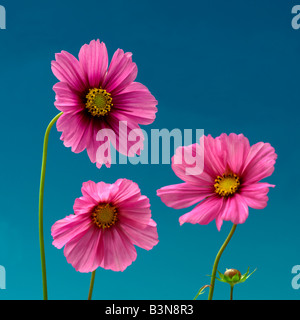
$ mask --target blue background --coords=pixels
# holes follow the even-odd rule
[[[300,291],[292,288],[292,267],[300,263],[299,240],[299,189],[299,85],[300,63],[300,31],[291,27],[293,5],[300,4],[294,1],[182,1],[78,1],[31,1],[1,0],[7,11],[7,30],[0,30],[1,153],[0,188],[0,264],[6,268],[6,290],[0,290],[0,299],[42,299],[42,292],[38,229],[38,196],[43,137],[47,124],[58,112],[54,106],[54,94],[52,87],[57,81],[51,72],[50,65],[55,53],[65,50],[77,55],[82,44],[98,38],[106,43],[110,58],[117,47],[132,52],[139,69],[137,81],[146,85],[159,101],[157,119],[151,126],[142,127],[149,133],[153,129],[204,129],[206,134],[217,136],[224,132],[244,133],[253,144],[259,141],[270,142],[275,148],[278,155],[275,172],[267,181],[276,185],[275,189],[270,190],[268,206],[263,210],[251,210],[246,223],[239,225],[219,264],[219,270],[234,267],[243,273],[249,268],[258,270],[246,283],[236,286],[234,294],[235,299],[299,299]],[[231,222],[225,222],[219,233],[214,222],[206,226],[185,224],[181,228],[177,218],[190,209],[176,210],[166,207],[156,195],[156,190],[162,186],[181,182],[167,165],[113,165],[111,169],[98,169],[90,163],[86,151],[76,155],[63,145],[54,126],[50,136],[45,190],[44,223],[49,299],[87,299],[90,275],[78,273],[66,261],[62,251],[53,247],[50,229],[54,222],[71,213],[75,198],[79,197],[82,182],[89,180],[111,182],[119,178],[126,177],[138,183],[143,193],[150,198],[153,218],[157,222],[160,242],[150,252],[137,248],[138,258],[123,274],[97,269],[93,299],[192,299],[201,286],[208,283],[215,256],[231,227]],[[229,286],[217,281],[214,299],[229,299]],[[207,293],[198,299],[207,299]]]

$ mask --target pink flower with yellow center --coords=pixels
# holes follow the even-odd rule
[[[167,206],[177,209],[185,208],[197,204],[194,209],[180,217],[179,221],[181,225],[186,222],[194,224],[207,224],[214,220],[219,231],[224,220],[231,221],[235,224],[239,224],[244,223],[248,216],[248,207],[256,209],[263,209],[267,206],[269,188],[275,185],[259,181],[273,174],[274,166],[277,156],[273,147],[268,143],[260,142],[250,146],[248,139],[244,135],[231,133],[230,135],[223,134],[215,139],[210,135],[201,137],[200,142],[201,148],[198,148],[199,144],[195,144],[185,147],[179,147],[172,159],[172,168],[174,172],[184,183],[164,187],[158,190],[157,194]],[[204,165],[203,172],[193,175],[187,174],[189,168],[193,168],[193,165],[185,161],[185,157],[195,155],[200,149],[204,154]]]
[[[137,143],[136,149],[138,154],[143,147],[143,137],[139,125],[147,125],[152,123],[155,118],[157,101],[145,86],[135,81],[137,74],[137,66],[132,61],[132,54],[119,49],[114,53],[109,66],[106,46],[103,42],[93,40],[89,44],[85,44],[80,50],[78,59],[68,52],[64,51],[55,55],[55,60],[51,64],[53,73],[60,82],[56,83],[53,88],[56,94],[55,107],[63,113],[57,121],[57,130],[62,132],[61,139],[66,147],[71,147],[72,152],[79,153],[86,149],[90,160],[99,167],[104,163],[108,168],[111,164],[110,153],[106,155],[102,152],[97,152],[100,146],[106,143],[106,137],[96,134],[102,131],[109,130],[108,138],[117,151],[129,156],[134,156],[130,148]],[[119,122],[127,123],[127,133],[119,133]],[[131,131],[131,140],[126,139]]]
[[[68,262],[79,272],[91,272],[95,270],[99,267],[116,271],[123,271],[137,258],[136,246],[149,250],[153,248],[158,242],[158,237],[156,223],[152,220],[149,199],[141,194],[140,190],[137,184],[127,179],[120,179],[112,184],[107,184],[103,182],[96,183],[91,181],[83,183],[82,190],[83,196],[75,200],[74,207],[74,213],[57,222],[52,226],[51,233],[54,239],[53,245],[59,249],[64,248],[64,254]]]

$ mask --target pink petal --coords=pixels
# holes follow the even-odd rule
[[[222,134],[221,136],[214,139],[211,135],[207,135],[209,136],[202,136],[200,139],[200,143],[202,143],[204,147],[204,155],[205,159],[204,166],[206,172],[211,176],[215,178],[216,176],[221,175],[225,172],[227,168],[226,163],[226,152],[222,147],[222,139],[221,141]]]
[[[178,209],[186,208],[195,204],[201,201],[205,198],[213,194],[212,188],[203,188],[193,185],[186,183],[181,183],[183,184],[170,185],[157,190],[157,195],[161,198],[162,202],[168,206],[173,208]]]
[[[69,241],[75,237],[79,235],[85,234],[88,228],[90,227],[91,221],[89,217],[78,216],[71,214],[63,219],[59,220],[52,226],[51,230],[51,234],[53,238],[53,245],[59,249],[60,249]]]
[[[225,201],[222,213],[221,211],[218,219],[221,219],[226,221],[230,221],[235,224],[241,224],[245,222],[248,216],[248,206],[243,197],[237,193],[233,196],[223,200]]]
[[[132,83],[135,79],[137,75],[137,68],[136,64],[132,62],[132,53],[124,53],[124,50],[118,49],[114,54],[109,67],[103,86],[106,90],[114,95],[118,93],[124,89]]]
[[[112,144],[117,151],[124,155],[131,157],[135,156],[137,154],[139,155],[141,150],[143,150],[144,146],[144,135],[142,131],[137,123],[131,121],[127,122],[126,118],[122,118],[122,116],[116,112],[109,115],[108,125],[115,134],[113,141],[112,139]]]
[[[142,229],[137,229],[133,227],[131,226],[133,225],[121,224],[120,227],[128,237],[133,244],[147,250],[151,250],[158,242],[158,237],[156,223],[151,219],[149,223],[146,228]]]
[[[78,235],[69,241],[65,246],[64,250],[64,254],[68,262],[74,267],[76,271],[85,272],[85,273],[94,271],[100,264],[103,259],[104,252],[98,249],[100,245],[101,238],[103,237],[103,231],[99,228],[94,225],[92,225],[87,231],[86,233]]]
[[[122,116],[122,119],[129,121],[133,121],[139,124],[147,125],[152,123],[155,119],[157,110],[156,106],[158,102],[145,86],[137,82],[133,82],[119,94],[115,95],[113,99],[114,105],[113,111],[117,112],[118,114]]]
[[[119,219],[121,224],[124,224],[132,226],[136,228],[142,229],[146,227],[148,225],[151,218],[151,212],[150,207],[149,200],[146,196],[141,196],[139,200],[135,202],[134,201],[130,202],[123,203],[118,206]]]
[[[74,152],[79,152],[81,149],[82,151],[88,148],[92,140],[93,141],[95,138],[93,128],[93,120],[92,120],[88,117],[83,117],[82,124],[83,126],[84,124],[84,130],[82,127],[82,134],[78,139],[76,142],[76,148]]]
[[[95,207],[97,204],[98,206],[98,202],[93,199],[92,201],[90,197],[79,197],[81,198],[76,198],[74,204],[73,209],[75,214],[77,215],[86,214],[84,215],[90,214]]]
[[[92,131],[91,136],[92,137],[89,141],[87,148],[88,155],[92,163],[96,163],[97,167],[101,168],[102,164],[105,164],[109,169],[111,162],[111,148],[110,144],[115,145],[116,135],[114,132],[105,121],[97,121],[97,119],[93,119],[91,130]]]
[[[115,227],[110,229],[105,229],[104,234],[103,244],[104,248],[103,250],[104,256],[100,266],[106,269],[109,269],[115,271],[123,271],[136,260],[137,255],[135,247],[129,239],[120,228]]]
[[[198,223],[202,225],[205,225],[209,223],[215,219],[218,215],[223,205],[223,199],[216,196],[212,196],[204,200],[199,204],[191,211],[185,214],[179,218],[180,225],[187,222],[189,223],[196,224]]]
[[[262,209],[266,207],[268,199],[267,195],[270,187],[275,187],[275,185],[273,185],[266,183],[256,183],[251,185],[245,186],[241,189],[240,194],[241,195],[248,206],[255,209]]]
[[[83,45],[79,53],[79,60],[85,75],[88,81],[90,88],[101,88],[107,69],[108,65],[108,56],[106,47],[104,43],[99,41],[92,40],[89,44]]]
[[[178,147],[175,154],[172,158],[172,168],[174,172],[179,178],[188,183],[196,185],[202,187],[211,187],[214,183],[215,175],[208,172],[204,161],[204,169],[203,166],[203,160],[206,161],[203,157],[203,144],[194,144],[182,147]],[[205,157],[206,153],[205,151],[204,156]]]
[[[55,90],[56,95],[55,99],[56,99],[55,103],[54,103],[57,109],[65,113],[71,112],[72,113],[76,113],[82,111],[84,108],[84,104],[83,104],[79,94],[73,91],[72,90],[67,83],[63,82],[57,82],[53,87],[54,92]]]
[[[72,55],[66,51],[62,51],[62,52],[55,55],[55,61],[52,61],[51,66],[53,72],[57,79],[68,84],[71,88],[79,92],[83,92],[87,88],[87,84],[82,69],[78,60]]]
[[[85,112],[80,113],[65,113],[58,119],[57,123],[57,127],[58,131],[62,131],[61,139],[66,147],[72,147],[72,152],[78,153],[86,149],[89,157],[92,163],[99,161],[100,165],[104,163],[109,167],[111,162],[110,146],[110,142],[113,142],[112,136],[110,134],[107,141],[101,141],[97,140],[97,135],[100,129],[108,130],[104,121],[97,121],[92,118],[87,116]],[[104,157],[100,157],[102,154],[102,152],[98,152],[100,148],[104,148],[106,151],[106,145],[107,143],[108,156]]]
[[[91,181],[84,182],[82,185],[81,191],[83,195],[92,201],[97,203],[101,200],[100,199],[98,192],[98,184],[97,184],[93,181],[89,180]],[[104,186],[105,187],[106,185],[103,181],[102,183]]]
[[[89,127],[90,123],[89,119],[83,111],[78,113],[63,113],[57,121],[56,127],[58,131],[62,132],[61,139],[66,147],[71,147],[72,152],[76,153],[80,153],[85,149],[88,142],[88,138],[91,136]]]
[[[133,202],[138,200],[141,196],[141,191],[137,183],[127,179],[118,179],[115,183],[115,185],[119,187],[118,192],[113,199],[113,201],[116,205],[120,205],[124,202]]]
[[[136,228],[144,228],[148,225],[151,218],[151,214],[150,205],[149,199],[145,196],[141,195],[140,190],[137,184],[129,180],[125,179],[118,179],[115,184],[119,185],[118,193],[114,196],[112,200],[112,204],[118,208],[120,223],[130,225]]]
[[[249,140],[242,134],[237,135],[237,134],[232,133],[228,136],[223,133],[220,137],[224,154],[226,154],[226,160],[230,170],[234,173],[240,175],[243,166],[245,162],[250,149]]]
[[[249,151],[248,155],[245,161],[242,173],[244,184],[252,184],[257,182],[269,176],[273,173],[274,169],[274,165],[276,161],[277,156],[273,147],[268,143],[259,142],[251,147]]]
[[[115,195],[118,191],[118,186],[115,184],[109,184],[102,182],[96,183],[92,181],[87,181],[82,184],[81,193],[82,191],[83,197],[79,199],[83,199],[93,204],[96,205],[100,203],[110,203],[114,200]],[[75,211],[75,206],[74,209]]]

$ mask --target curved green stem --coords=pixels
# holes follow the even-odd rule
[[[88,296],[88,300],[92,300],[92,296],[94,284],[96,270],[95,269],[92,273],[91,278],[89,292]]]
[[[230,240],[235,230],[237,225],[234,224],[230,232],[225,241],[221,247],[216,257],[214,262],[212,274],[211,279],[210,289],[209,291],[208,300],[212,300],[214,289],[214,287],[216,275],[218,264],[222,254]]]
[[[44,192],[45,176],[46,168],[47,152],[49,136],[52,127],[57,120],[62,114],[63,113],[60,113],[53,118],[49,124],[46,130],[44,138],[43,153],[42,160],[41,175],[40,180],[39,203],[39,237],[40,245],[41,263],[42,271],[43,293],[43,299],[46,300],[48,299],[47,292],[46,265],[45,258],[44,240],[43,229],[43,208]]]
[[[198,296],[204,293],[204,289],[208,287],[210,287],[210,285],[205,285],[201,287],[197,294],[194,298],[193,300],[195,300],[199,297]]]

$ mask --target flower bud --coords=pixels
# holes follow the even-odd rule
[[[219,275],[219,278],[216,277],[216,279],[222,282],[227,283],[233,288],[234,285],[245,282],[256,270],[256,269],[252,272],[249,275],[249,266],[245,274],[241,275],[241,273],[239,270],[235,269],[226,269],[226,270],[223,275],[221,272],[217,271]]]
[[[235,269],[226,269],[225,273],[223,274],[226,276],[231,279],[233,279],[234,275],[235,276],[235,280],[239,281],[241,278],[241,272],[239,270]]]

